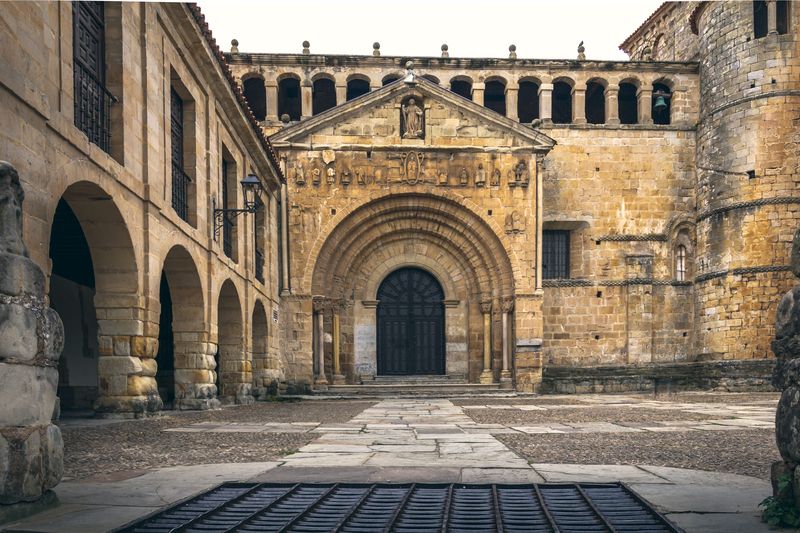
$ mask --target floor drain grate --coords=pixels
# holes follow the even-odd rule
[[[403,533],[420,532],[676,532],[681,531],[659,514],[646,502],[622,483],[485,485],[461,484],[349,484],[226,483],[211,490],[179,503],[119,530],[120,533],[215,532],[339,532],[356,533],[393,532]]]

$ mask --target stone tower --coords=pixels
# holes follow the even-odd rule
[[[701,107],[697,135],[697,332],[698,350],[712,359],[744,359],[770,357],[769,340],[774,332],[772,322],[778,297],[792,285],[792,276],[785,262],[792,239],[792,232],[800,220],[797,129],[800,118],[800,88],[796,6],[771,0],[754,8],[754,2],[710,2],[701,4],[692,14],[691,23],[700,40]]]

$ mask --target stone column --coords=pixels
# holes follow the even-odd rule
[[[777,5],[776,0],[766,0],[767,7],[768,23],[768,35],[778,35],[777,26]]]
[[[278,113],[278,86],[276,80],[265,80],[266,102],[266,120],[269,121],[276,122],[279,120]]]
[[[301,120],[304,120],[312,116],[313,87],[310,81],[306,80],[301,83]]]
[[[615,84],[609,84],[605,91],[605,119],[606,124],[616,125],[620,124],[619,115],[619,106],[618,102],[619,86]]]
[[[637,94],[638,116],[638,123],[646,125],[653,125],[652,114],[652,88],[649,87],[645,88],[644,87],[639,89]]]
[[[345,378],[341,372],[340,349],[341,338],[340,323],[340,314],[342,310],[342,306],[338,306],[333,309],[332,322],[333,348],[333,378],[332,380],[334,384],[345,384]]]
[[[585,95],[586,91],[585,88],[574,87],[572,93],[572,108],[572,123],[577,124],[586,124],[587,122],[585,114],[585,108],[586,104]]]
[[[281,236],[282,240],[281,255],[282,260],[281,264],[282,270],[281,275],[283,281],[281,295],[284,296],[290,294],[289,260],[288,241],[289,243],[288,232],[288,203],[287,184],[283,183],[280,190],[281,198],[281,209],[278,215],[281,219]]]
[[[505,297],[501,300],[502,320],[502,365],[500,377],[501,388],[508,389],[512,388],[512,375],[510,369],[510,348],[512,344],[510,337],[509,324],[509,316],[513,309],[514,297]]]
[[[324,344],[324,310],[327,306],[326,301],[319,299],[314,299],[316,337],[316,346],[315,355],[317,363],[317,370],[314,381],[315,387],[323,390],[327,389],[328,382],[326,378],[325,371]]]
[[[477,104],[483,106],[484,104],[484,96],[485,84],[482,82],[478,82],[473,84],[472,91],[472,100]]]
[[[63,472],[63,443],[59,427],[51,423],[55,408],[58,380],[58,361],[64,344],[64,330],[59,315],[46,304],[45,277],[41,269],[30,259],[22,237],[22,205],[24,194],[17,172],[12,165],[0,160],[0,274],[0,392],[0,504],[13,504],[38,500],[60,482]],[[56,501],[51,492],[51,501]]]
[[[538,95],[539,93],[539,112],[541,120],[543,124],[552,124],[552,99],[553,83],[542,83],[539,88]]]
[[[494,377],[491,368],[491,311],[492,305],[490,300],[483,300],[480,305],[483,316],[483,370],[480,376],[480,383],[485,384],[490,384],[494,382]]]
[[[342,84],[336,83],[335,87],[336,95],[336,105],[340,105],[346,102],[347,98],[347,84]]]
[[[519,87],[515,84],[513,85],[509,84],[506,88],[506,116],[511,119],[517,121],[519,120],[518,111],[518,93]]]

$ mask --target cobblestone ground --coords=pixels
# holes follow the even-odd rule
[[[171,414],[157,419],[108,423],[104,421],[63,422],[67,476],[74,477],[106,476],[172,465],[279,460],[287,467],[429,467],[526,469],[530,463],[643,464],[737,473],[768,479],[769,464],[779,458],[774,443],[773,419],[778,394],[724,394],[694,393],[661,398],[641,395],[606,395],[449,399],[388,399],[380,402],[340,400],[264,403],[215,411]]]
[[[347,421],[376,402],[373,401],[341,401],[337,402],[303,401],[299,402],[268,402],[245,406],[233,406],[213,411],[171,412],[157,418],[124,421],[87,419],[65,419],[60,422],[65,445],[65,479],[88,479],[120,478],[140,474],[144,470],[170,466],[222,463],[262,462],[276,460],[304,446],[319,435],[313,431],[323,420],[334,423]],[[189,425],[203,429],[175,432],[174,428],[180,428]]]

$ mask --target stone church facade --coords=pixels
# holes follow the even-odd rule
[[[160,409],[164,401],[180,408],[212,408],[220,401],[244,403],[276,393],[385,382],[388,377],[532,391],[648,390],[667,382],[685,386],[762,386],[774,360],[769,347],[778,295],[790,288],[789,246],[800,215],[797,166],[798,64],[797,11],[788,1],[665,3],[621,44],[631,61],[574,60],[522,59],[512,44],[507,59],[452,58],[445,44],[437,57],[382,56],[377,42],[370,56],[313,55],[307,42],[299,55],[219,51],[197,7],[184,4],[5,3],[0,18],[8,29],[0,55],[0,107],[8,125],[0,134],[0,157],[17,168],[25,191],[24,230],[31,257],[47,274],[50,303],[63,317],[66,337],[58,390],[63,406],[139,415]],[[260,197],[253,201],[242,181],[253,175]]]

